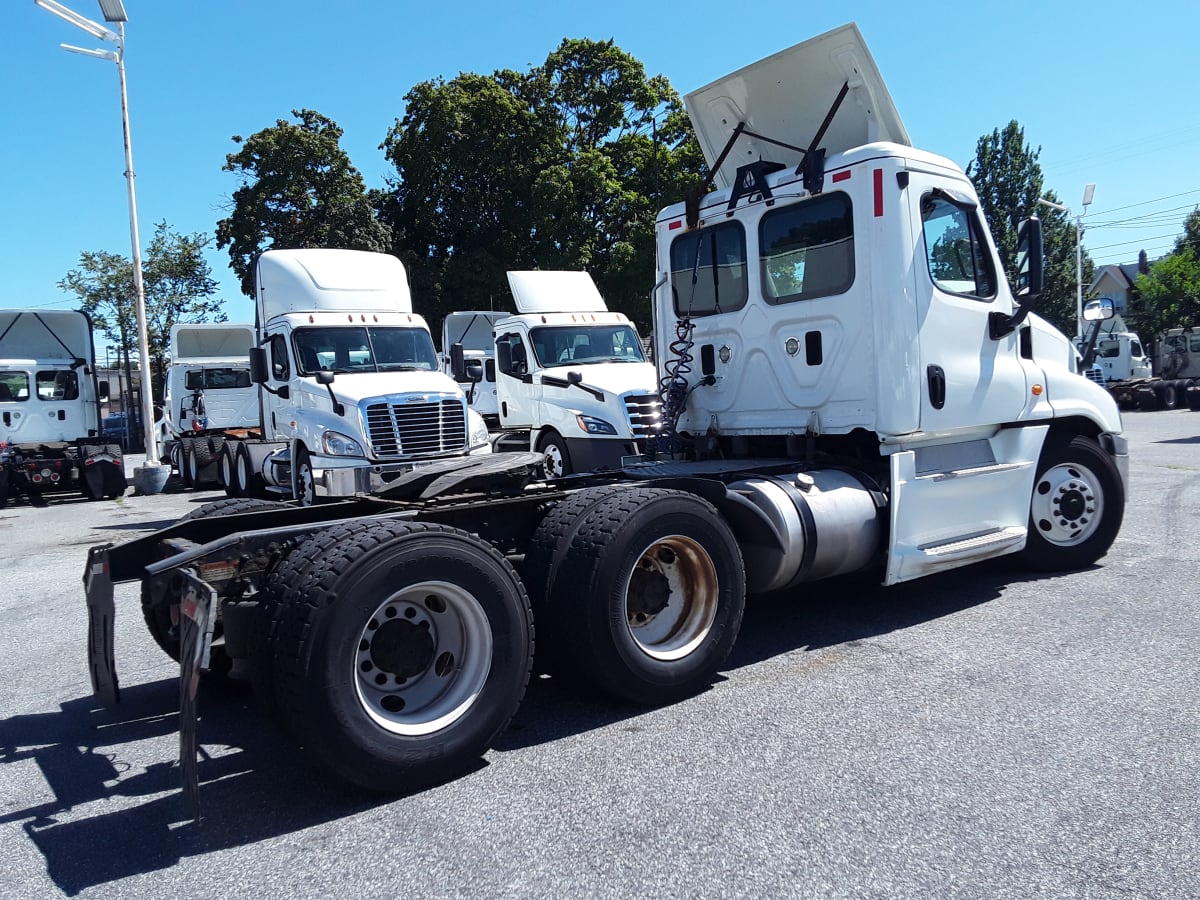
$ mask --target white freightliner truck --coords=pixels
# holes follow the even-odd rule
[[[92,322],[84,312],[74,310],[0,309],[0,506],[16,491],[39,503],[45,492],[77,490],[89,499],[111,498],[123,495],[127,486],[121,444],[102,439],[100,424],[100,399],[108,394],[107,383],[96,380]]]
[[[646,359],[635,328],[624,314],[610,311],[586,271],[509,271],[508,277],[518,313],[494,322],[495,388],[501,432],[493,443],[497,450],[528,450],[546,454],[545,472],[552,477],[620,467],[622,460],[643,453],[647,438],[657,429],[660,409],[655,368]],[[459,382],[480,378],[478,367],[468,376],[460,364],[453,369]],[[452,345],[452,365],[458,356]]]
[[[217,480],[218,465],[227,437],[258,437],[259,415],[259,391],[250,378],[249,349],[254,343],[254,327],[250,324],[228,323],[190,323],[173,325],[170,337],[171,364],[166,373],[163,402],[163,416],[160,422],[160,452],[179,474],[185,486],[196,487]]]
[[[951,161],[913,148],[857,28],[849,25],[792,48],[688,95],[686,102],[719,189],[659,214],[653,312],[664,407],[658,457],[614,472],[540,482],[541,454],[501,454],[412,472],[371,495],[314,509],[247,501],[220,501],[165,531],[91,552],[85,577],[93,638],[90,656],[94,688],[107,701],[117,696],[110,629],[114,581],[141,581],[147,620],[163,645],[181,657],[183,684],[192,687],[197,666],[246,671],[310,755],[339,776],[372,789],[399,790],[461,771],[486,750],[517,709],[534,664],[533,625],[541,669],[570,673],[634,704],[668,703],[708,685],[738,636],[746,594],[789,589],[808,580],[865,571],[889,585],[1009,553],[1034,570],[1070,570],[1091,564],[1106,553],[1122,524],[1128,463],[1118,410],[1104,390],[1074,372],[1069,340],[1031,312],[1041,282],[1040,222],[1024,223],[1022,285],[1010,290],[971,183]],[[182,757],[186,791],[196,797],[195,692],[184,690]],[[182,634],[165,633],[160,623],[179,618]]]
[[[369,490],[430,461],[491,452],[483,418],[468,409],[462,391],[441,370],[425,319],[414,313],[406,274],[400,261],[391,255],[334,249],[264,251],[256,262],[256,344],[249,352],[251,378],[259,387],[258,435],[253,437],[226,436],[218,462],[221,482],[232,497],[290,497],[307,506],[322,498],[346,497]]]

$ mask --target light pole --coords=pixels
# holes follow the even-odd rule
[[[1082,212],[1075,216],[1077,296],[1076,308],[1077,320],[1077,336],[1081,338],[1083,334],[1082,317],[1083,302],[1081,252],[1082,219],[1093,199],[1096,185],[1090,182],[1085,187],[1082,203]],[[1067,206],[1042,198],[1038,198],[1037,203],[1065,212],[1069,218],[1073,215],[1072,210]]]
[[[34,0],[35,4],[98,39],[115,44],[115,51],[82,48],[64,44],[60,45],[63,49],[83,55],[115,62],[119,76],[130,228],[140,367],[142,371],[141,415],[147,467],[159,467],[158,452],[153,424],[153,399],[151,391],[148,334],[146,321],[145,298],[136,207],[136,201],[124,58],[124,23],[128,20],[121,0],[98,0],[105,22],[116,24],[116,33],[53,0]]]

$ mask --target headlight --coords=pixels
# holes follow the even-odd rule
[[[581,430],[591,435],[617,435],[615,427],[609,423],[601,419],[586,415],[577,415],[577,422]]]
[[[365,455],[358,441],[346,435],[332,431],[325,431],[322,437],[322,442],[324,453],[333,456],[352,456],[361,457]]]
[[[468,409],[469,436],[469,446],[474,447],[489,444],[490,440],[490,435],[486,423],[481,415],[472,409]]]

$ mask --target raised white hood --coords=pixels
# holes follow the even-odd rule
[[[746,130],[800,148],[808,148],[845,83],[850,89],[818,145],[832,155],[876,140],[911,145],[910,139],[880,74],[855,23],[850,23],[766,58],[687,94],[683,99],[708,165],[712,168],[738,124],[744,121]],[[804,153],[744,135],[737,142],[713,178],[720,188],[732,184],[738,167],[764,158],[794,167],[801,163]]]

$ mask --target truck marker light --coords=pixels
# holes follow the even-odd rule
[[[831,180],[832,182],[836,183],[850,179],[852,174],[850,170],[844,170],[846,171],[837,172],[832,175]]]
[[[668,230],[676,230],[682,226],[682,220],[676,220],[668,224]]]
[[[309,324],[313,324],[315,320],[312,314],[310,314],[308,318]]]
[[[1031,389],[1031,391],[1034,396],[1039,396],[1043,394],[1044,389],[1041,384],[1034,384]]]
[[[874,195],[874,217],[883,217],[883,173],[882,169],[873,169]]]

